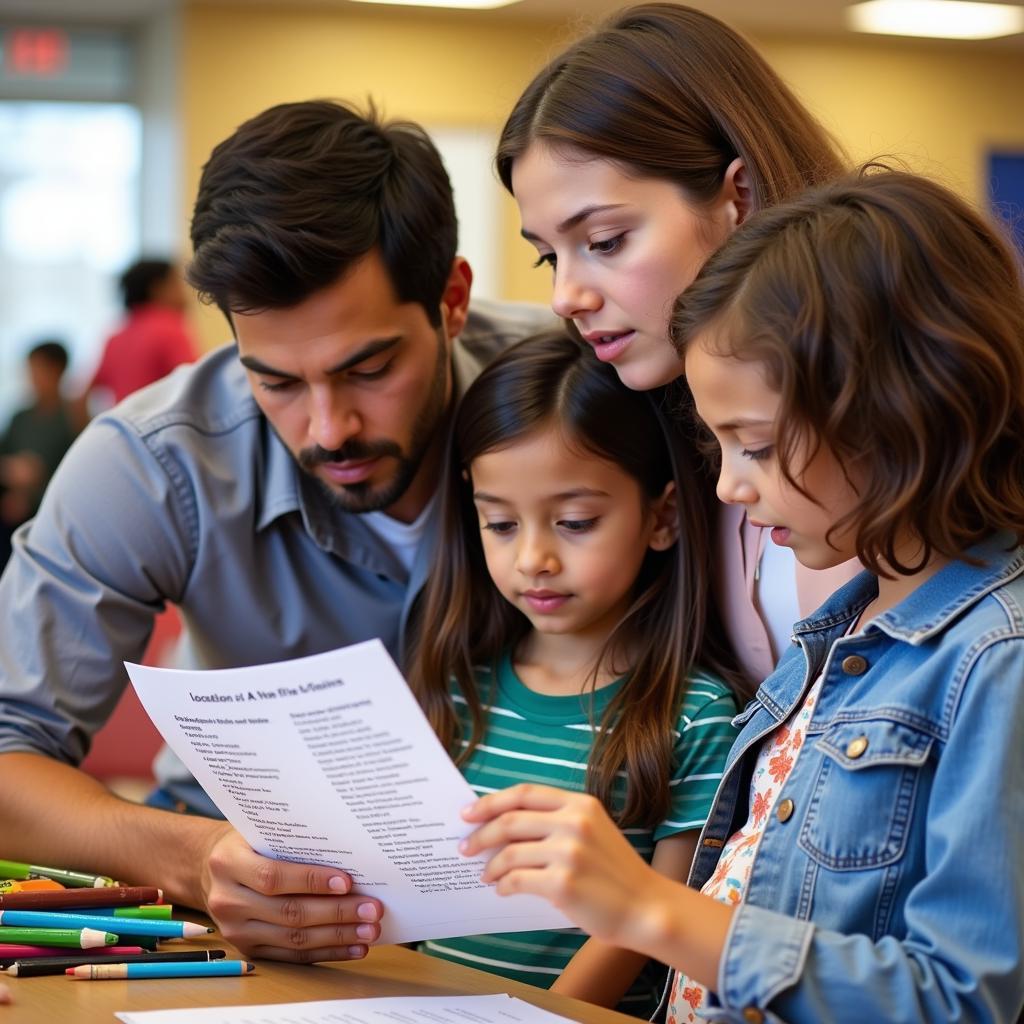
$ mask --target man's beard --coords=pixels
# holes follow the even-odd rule
[[[362,513],[387,509],[402,497],[413,481],[446,413],[448,358],[443,332],[438,330],[438,356],[426,400],[413,425],[408,451],[404,451],[396,441],[386,439],[375,441],[350,440],[336,450],[328,450],[315,446],[301,450],[297,457],[300,467],[312,476],[333,504],[347,512]],[[316,467],[324,463],[367,459],[377,457],[393,458],[396,462],[396,470],[389,480],[375,489],[370,482],[342,485],[331,485],[315,475]]]

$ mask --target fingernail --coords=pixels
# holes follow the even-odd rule
[[[463,839],[458,845],[459,852],[465,855],[469,853],[469,843],[468,839]]]
[[[349,889],[349,882],[344,876],[335,876],[329,879],[328,886],[332,891],[342,893],[347,893]]]
[[[364,939],[371,940],[376,937],[376,927],[371,924],[363,924],[357,926],[356,931],[357,936]]]
[[[475,804],[470,804],[463,807],[460,812],[463,817],[468,818],[472,813]]]
[[[365,946],[356,945],[348,947],[348,952],[351,958],[355,959],[365,957],[367,950]]]
[[[378,910],[376,906],[365,902],[357,907],[357,915],[361,920],[366,921],[374,922],[378,920]]]

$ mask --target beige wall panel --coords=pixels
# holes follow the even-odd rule
[[[274,103],[317,97],[340,97],[361,102],[371,94],[388,115],[415,119],[434,126],[500,128],[508,109],[536,69],[559,49],[569,34],[562,23],[487,21],[479,15],[397,14],[393,11],[354,13],[283,7],[189,7],[185,21],[182,73],[186,210],[192,206],[200,168],[213,146],[243,120]],[[913,169],[940,177],[977,202],[984,201],[984,156],[990,146],[1024,149],[1024,121],[1018,97],[1024,96],[1024,55],[953,44],[923,44],[863,39],[829,41],[765,37],[755,40],[766,56],[858,161],[881,153],[903,157]],[[547,301],[548,271],[532,269],[533,249],[521,239],[514,203],[502,195],[499,274],[506,297]],[[220,315],[207,309],[197,319],[205,345],[216,345],[228,335]]]

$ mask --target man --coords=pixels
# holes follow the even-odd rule
[[[238,342],[130,397],[89,426],[53,481],[36,519],[16,535],[14,556],[0,583],[0,808],[6,855],[38,863],[88,866],[125,880],[162,885],[167,899],[209,909],[223,933],[249,955],[307,961],[360,957],[379,932],[380,902],[348,895],[349,877],[333,869],[281,863],[259,857],[226,822],[122,802],[75,768],[126,683],[121,661],[139,659],[156,613],[169,601],[180,607],[196,666],[219,667],[293,658],[378,636],[400,658],[409,611],[432,559],[433,495],[445,422],[460,387],[498,350],[541,325],[547,316],[521,309],[511,318],[468,309],[471,269],[455,252],[456,226],[450,186],[437,153],[419,127],[384,123],[329,102],[277,106],[246,123],[215,149],[202,175],[192,226],[192,283],[227,314]],[[166,807],[212,809],[196,785],[165,762],[156,801]]]

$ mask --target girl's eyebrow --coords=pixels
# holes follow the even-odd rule
[[[556,227],[556,232],[560,234],[567,232],[594,214],[622,208],[625,204],[606,204],[598,205],[594,204],[583,208],[560,223]],[[524,227],[520,234],[526,239],[533,242],[542,240]]]
[[[737,417],[725,423],[716,425],[715,429],[719,431],[732,431],[744,428],[763,426],[774,426],[774,419],[769,419],[753,417]]]
[[[581,487],[558,493],[551,496],[552,500],[567,500],[579,497],[611,497],[605,490]],[[474,500],[485,503],[504,504],[510,503],[509,499],[499,497],[485,492],[475,491],[473,495]]]

